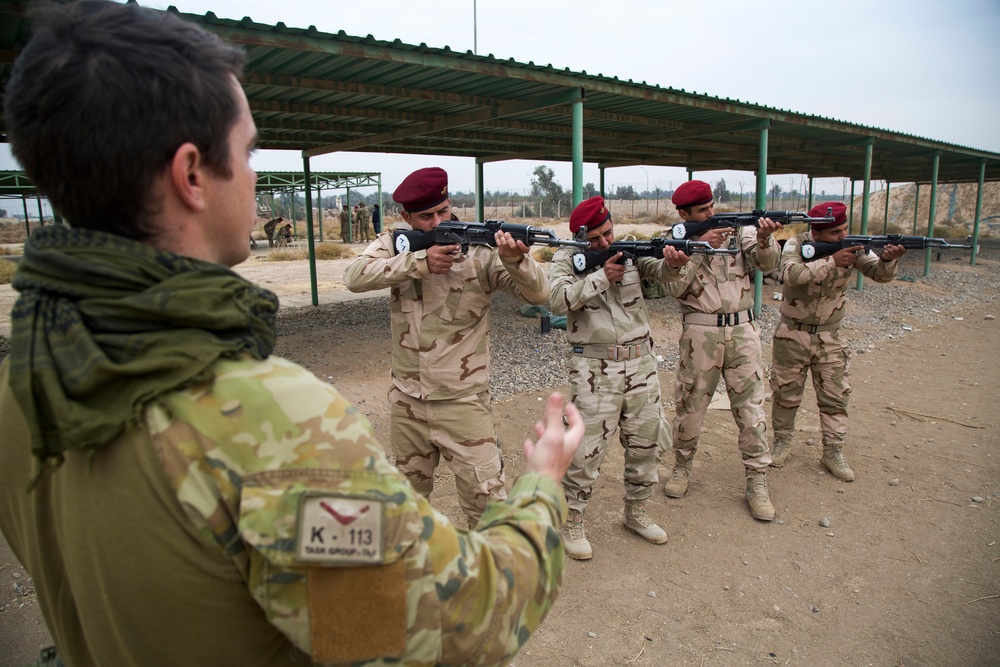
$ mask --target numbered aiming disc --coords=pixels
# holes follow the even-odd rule
[[[686,235],[686,231],[685,227],[683,223],[676,223],[672,228],[672,237],[675,239],[683,239]]]
[[[410,242],[408,237],[404,234],[398,234],[395,240],[395,246],[397,253],[404,253],[410,251]]]
[[[586,269],[586,256],[582,253],[575,253],[572,258],[574,267],[577,271],[582,271]]]
[[[806,244],[802,246],[801,252],[803,259],[810,259],[814,257],[816,250],[813,245]]]

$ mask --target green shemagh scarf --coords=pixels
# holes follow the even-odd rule
[[[221,358],[235,358],[246,352],[261,360],[274,350],[277,297],[220,265],[166,252],[110,234],[60,226],[38,228],[28,240],[12,287],[21,293],[12,311],[12,336],[10,350],[10,387],[30,423],[33,452],[42,465],[37,477],[62,463],[65,450],[91,454],[140,421],[145,406],[164,393],[210,379],[212,365]]]

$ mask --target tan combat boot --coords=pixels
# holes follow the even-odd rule
[[[748,468],[746,472],[746,497],[750,510],[751,515],[756,519],[764,521],[774,520],[775,510],[769,499],[765,478],[765,473]]]
[[[646,514],[643,501],[626,501],[623,518],[623,525],[628,529],[654,544],[662,544],[668,542],[668,535],[655,523]]]
[[[777,435],[776,433],[770,452],[772,460],[770,465],[775,468],[779,468],[783,467],[791,452],[791,438],[786,435]]]
[[[843,453],[843,446],[824,445],[824,451],[821,462],[832,474],[841,480],[849,482],[855,480],[855,475],[847,463]]]
[[[665,482],[663,489],[665,495],[674,498],[681,498],[686,494],[690,481],[693,456],[685,457],[675,451],[675,464],[670,479]]]
[[[588,560],[592,558],[593,554],[591,546],[585,535],[584,523],[584,512],[570,509],[568,518],[562,529],[562,533],[566,555],[576,560]]]

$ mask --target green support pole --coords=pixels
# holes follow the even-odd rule
[[[382,184],[382,176],[380,172],[378,175],[378,200],[380,216],[380,224],[381,230],[385,230],[385,215],[383,203]]]
[[[937,185],[940,157],[940,150],[933,155],[930,204],[927,236],[932,238],[935,219],[937,192]],[[929,247],[925,252],[924,275],[925,277],[929,275],[931,256],[931,250]]]
[[[317,220],[319,237],[319,241],[323,242],[324,238],[322,214],[322,190],[318,183],[317,186]]]
[[[24,215],[25,232],[26,238],[30,235],[30,229],[28,211],[26,203],[26,197],[22,194],[22,203]]]
[[[307,243],[309,262],[310,275],[311,297],[313,306],[318,306],[318,291],[315,258],[314,247],[314,237],[312,221],[312,198],[311,187],[309,187],[310,175],[309,157],[303,154],[303,170],[306,186],[304,192],[305,196],[307,235]]]
[[[475,164],[476,170],[475,175],[476,197],[476,220],[481,222],[485,220],[485,204],[484,175],[484,163],[477,157]]]
[[[297,235],[297,224],[295,212],[295,195],[294,188],[292,188],[291,193],[290,209],[293,227],[293,233]]]
[[[760,129],[759,150],[759,160],[757,173],[756,196],[756,209],[766,209],[767,154],[768,150],[768,127]],[[755,319],[760,317],[762,305],[763,275],[761,271],[757,270],[754,275],[754,313]],[[689,180],[691,180],[692,173],[689,167],[688,172]]]
[[[346,197],[347,209],[349,216],[349,222],[347,226],[347,242],[352,244],[353,240],[353,225],[350,221],[351,216],[352,212],[350,194],[350,190],[349,186],[346,190]]]
[[[855,196],[855,182],[852,178],[851,185],[851,189],[849,205],[848,204],[849,210],[849,234],[853,234],[853,203]]]
[[[985,159],[981,161],[979,174],[977,196],[976,210],[972,240],[971,260],[970,265],[975,266],[977,254],[978,246],[979,231],[981,219],[986,163]]]
[[[874,140],[870,140],[865,147],[865,158],[863,180],[862,213],[861,220],[861,235],[867,235],[870,200],[871,170],[873,154],[873,146]],[[858,270],[856,282],[856,289],[862,292],[864,275]]]
[[[889,201],[891,188],[891,184],[887,179],[886,185],[884,221],[883,230],[883,236],[887,233],[888,218],[889,212]]]
[[[600,193],[601,197],[606,198],[605,189],[605,169],[603,166],[599,166],[599,185]]]
[[[689,166],[687,169],[687,180],[689,181],[693,180],[693,171]],[[763,131],[766,132],[766,130]]]
[[[579,100],[572,103],[572,154],[573,164],[572,170],[573,188],[573,207],[579,204],[583,198],[583,101]]]
[[[39,222],[40,226],[44,226],[44,218],[41,200],[39,196],[36,195],[36,202],[38,209],[39,218]]]
[[[919,197],[920,183],[915,181],[915,202],[914,209],[913,232],[912,230],[913,235],[917,235],[917,228],[919,204]]]
[[[811,210],[813,206],[813,197],[814,181],[814,177],[810,176],[808,178],[808,209],[806,210]]]

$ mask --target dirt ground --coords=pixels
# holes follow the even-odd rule
[[[1000,663],[1000,452],[1000,421],[994,411],[1000,370],[998,302],[943,314],[938,323],[877,344],[868,354],[854,356],[848,458],[859,479],[843,484],[821,469],[817,411],[811,387],[807,391],[792,456],[785,468],[767,474],[777,516],[773,523],[756,522],[748,515],[733,420],[727,409],[709,411],[689,493],[682,499],[667,499],[658,488],[648,506],[649,515],[670,533],[669,543],[654,547],[628,532],[620,525],[622,453],[614,440],[588,511],[588,534],[596,554],[591,562],[568,562],[562,593],[545,623],[514,660],[515,666],[692,665],[868,665],[894,667],[914,665],[995,665]],[[277,353],[294,359],[328,380],[365,411],[383,443],[388,433],[389,334],[360,340],[343,330],[280,337]],[[29,585],[5,544],[0,545],[0,665],[20,665],[49,640],[32,595],[13,596],[14,584]],[[530,434],[547,392],[526,392],[495,404],[495,422],[512,479],[524,464],[519,444]],[[251,259],[237,270],[279,293],[283,303],[308,303],[308,272],[303,262],[267,263]],[[343,262],[325,262],[320,280],[324,301],[341,299]],[[449,473],[442,469],[432,502],[455,520],[460,518]],[[656,317],[653,334],[661,346],[674,345],[680,328],[674,317]],[[673,387],[673,373],[660,372],[663,387]],[[897,282],[893,289],[920,288]]]

